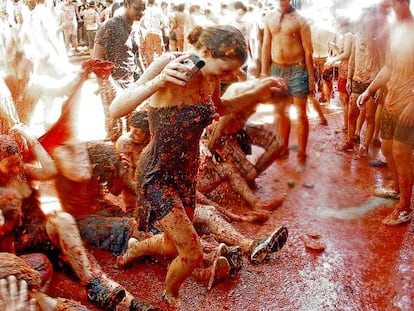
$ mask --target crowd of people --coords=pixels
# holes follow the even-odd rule
[[[309,107],[313,107],[320,119],[320,126],[328,125],[320,103],[328,104],[336,91],[343,110],[343,131],[346,138],[337,148],[342,152],[355,151],[355,158],[369,158],[371,148],[380,146],[392,178],[392,184],[373,190],[374,195],[397,200],[393,212],[382,221],[389,226],[409,223],[412,217],[411,199],[413,182],[412,151],[414,144],[414,40],[411,36],[414,26],[409,0],[383,1],[363,9],[358,20],[336,15],[336,30],[323,28],[293,6],[291,0],[223,2],[216,11],[211,2],[204,6],[152,0],[94,1],[28,1],[14,3],[2,0],[0,16],[0,221],[0,310],[11,310],[87,310],[78,301],[47,296],[52,268],[67,265],[83,287],[88,301],[103,310],[159,310],[141,301],[107,275],[87,248],[101,248],[116,256],[118,269],[124,269],[143,256],[164,257],[169,260],[162,297],[172,308],[180,305],[180,288],[191,275],[209,288],[220,281],[226,280],[242,269],[245,254],[254,266],[265,262],[285,245],[289,231],[282,223],[264,237],[251,238],[238,231],[229,221],[265,222],[274,209],[282,205],[286,194],[280,193],[268,200],[258,197],[253,188],[255,180],[277,160],[289,158],[291,124],[297,125],[297,173],[305,171],[308,157]],[[74,133],[82,86],[88,79],[96,82],[103,109],[106,138],[100,141],[83,141]],[[44,123],[45,133],[37,138],[29,126],[40,100],[47,107],[60,101],[61,114],[53,125]],[[245,200],[251,210],[241,215],[220,205],[210,193],[223,183]],[[255,124],[250,121],[261,104],[272,105],[274,113],[274,123]],[[44,184],[51,185],[56,196],[55,209],[45,210],[40,200]],[[78,67],[69,58],[83,45],[87,47],[88,58]],[[289,113],[293,105],[299,117],[293,123]],[[251,156],[253,145],[259,151],[253,163]],[[391,11],[395,15],[392,23],[387,19]],[[110,200],[117,195],[121,200]]]

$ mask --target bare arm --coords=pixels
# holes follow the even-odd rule
[[[270,101],[274,101],[274,96],[277,94],[282,94],[287,91],[287,86],[285,82],[282,78],[278,77],[269,77],[258,80],[254,83],[246,84],[247,87],[241,92],[234,92],[231,94],[226,93],[222,96],[221,100],[221,104],[218,111],[219,115],[226,115],[232,113],[236,113],[247,108],[259,103],[265,103]]]
[[[338,55],[331,58],[327,60],[326,64],[329,65],[330,65],[338,61],[346,60],[350,58],[351,54],[352,46],[352,34],[350,33],[348,33],[344,35],[344,45],[343,52]]]
[[[377,90],[385,86],[390,77],[390,69],[389,69],[386,64],[380,71],[375,78],[364,92],[359,96],[357,100],[357,104],[359,107],[363,105],[375,94]]]
[[[58,80],[47,76],[37,76],[34,81],[30,88],[35,92],[39,92],[40,97],[46,96],[51,97],[58,97],[68,95],[70,95],[77,87],[81,83],[87,79],[88,75],[87,71],[82,71],[84,72],[74,74],[62,80]]]
[[[347,80],[351,79],[352,80],[354,74],[355,60],[355,49],[354,38],[352,38],[351,43],[351,51],[349,59],[348,66]]]
[[[211,131],[208,137],[208,139],[207,146],[210,151],[214,150],[214,147],[216,143],[221,136],[223,132],[223,131],[232,119],[233,118],[233,114],[229,115],[227,115],[222,117],[216,122],[214,122],[211,126]]]
[[[106,48],[95,41],[94,46],[93,54],[93,58],[106,60]]]
[[[270,75],[271,55],[271,46],[272,34],[271,34],[267,24],[267,20],[265,18],[265,23],[263,35],[263,40],[261,56],[261,75],[264,76],[268,76]]]
[[[310,29],[309,24],[305,23],[301,28],[301,37],[302,45],[304,50],[305,62],[307,70],[308,76],[309,91],[314,93],[315,89],[314,67],[313,65],[313,50],[311,37],[311,33]]]
[[[114,118],[118,118],[128,114],[137,108],[146,100],[152,96],[156,92],[168,83],[174,83],[178,85],[184,86],[188,80],[185,72],[190,69],[180,62],[189,57],[189,55],[183,55],[176,58],[171,54],[166,54],[154,60],[154,61],[137,81],[125,90],[116,95],[109,108],[110,115]]]
[[[54,162],[50,156],[47,152],[35,137],[30,134],[27,127],[21,125],[17,125],[11,129],[12,133],[14,131],[18,133],[23,137],[24,137],[29,147],[34,154],[36,159],[40,165],[40,168],[38,165],[31,163],[25,163],[25,171],[27,175],[30,179],[39,180],[48,180],[54,178],[57,174],[57,170]]]

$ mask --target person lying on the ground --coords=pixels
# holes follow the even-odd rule
[[[23,311],[46,310],[59,310],[88,311],[89,309],[78,302],[71,299],[50,297],[46,293],[52,279],[52,264],[44,254],[36,253],[19,256],[11,253],[3,252],[0,255],[0,310],[5,311]]]
[[[18,254],[41,252],[46,254],[53,261],[61,260],[70,266],[85,288],[89,301],[102,309],[111,310],[125,297],[125,290],[106,276],[92,256],[86,250],[83,246],[77,225],[73,217],[68,213],[58,211],[45,214],[41,209],[37,191],[31,186],[31,182],[35,180],[44,181],[56,177],[57,170],[53,161],[41,145],[28,131],[24,126],[13,127],[13,134],[22,145],[27,145],[40,166],[35,163],[23,163],[21,152],[15,140],[10,135],[0,135],[0,153],[2,159],[0,173],[0,188],[3,205],[2,212],[6,222],[2,229],[3,235],[0,245],[0,250]]]
[[[221,207],[216,203],[211,201],[198,191],[197,194],[195,211],[193,223],[199,226],[204,225],[216,236],[218,240],[232,246],[240,246],[243,252],[248,255],[251,262],[255,264],[263,262],[268,255],[277,251],[285,244],[287,237],[287,229],[283,226],[277,229],[263,240],[251,239],[241,234],[223,217],[221,213],[226,208]],[[136,169],[138,164],[140,153],[148,142],[149,130],[149,126],[146,112],[141,111],[132,113],[129,119],[130,133],[122,136],[116,144],[117,151],[131,163],[128,169],[132,171],[125,175],[124,181],[126,185],[134,184],[134,180],[128,180],[128,178],[133,178],[137,174]],[[125,205],[133,206],[137,206],[137,195],[130,193],[126,198],[124,195]],[[148,222],[143,212],[139,216],[141,229],[148,231]],[[239,264],[231,258],[229,259],[237,271],[240,269]],[[131,245],[136,242],[131,238]],[[120,265],[125,266],[124,265],[120,259]],[[138,205],[137,210],[142,210]],[[225,213],[226,217],[231,214]],[[213,182],[212,180],[207,182]]]
[[[234,164],[238,167],[241,174],[249,184],[254,182],[257,176],[263,172],[272,164],[274,160],[282,156],[283,147],[280,138],[272,124],[262,124],[258,125],[248,122],[248,119],[255,113],[258,106],[261,102],[256,101],[243,110],[229,114],[221,118],[210,126],[207,131],[206,144],[208,148],[217,160],[223,162],[229,162]],[[268,78],[231,83],[222,97],[225,98],[231,98],[240,94],[244,94],[253,88],[259,83],[265,83]],[[251,145],[255,145],[260,147],[264,150],[257,159],[254,165],[245,155],[251,154]],[[270,104],[277,105],[281,96],[283,96],[283,92],[275,92],[275,95],[262,104]],[[281,87],[285,86],[284,81],[279,79]]]

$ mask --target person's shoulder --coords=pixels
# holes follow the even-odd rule
[[[129,132],[122,134],[117,140],[115,143],[115,147],[118,151],[123,150],[121,149],[126,146],[124,145],[128,143],[131,141],[130,134]]]

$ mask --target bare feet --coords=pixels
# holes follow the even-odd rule
[[[134,238],[130,238],[128,241],[127,249],[123,255],[118,256],[116,261],[119,268],[124,268],[136,257],[134,254],[134,250],[135,246],[140,242],[138,240]]]
[[[402,224],[408,223],[411,221],[412,217],[412,212],[410,209],[406,210],[402,210],[397,208],[395,208],[393,212],[383,219],[382,223],[385,225],[390,226],[394,226]]]
[[[284,201],[286,197],[286,194],[284,194],[280,197],[274,198],[269,200],[261,201],[260,206],[261,204],[261,208],[267,211],[272,211],[279,207]]]

